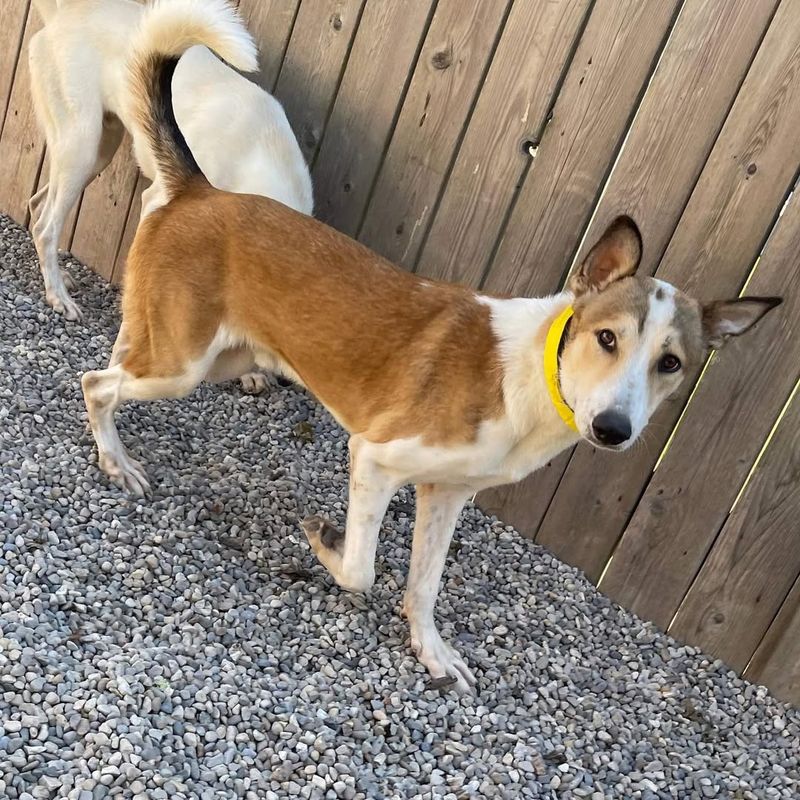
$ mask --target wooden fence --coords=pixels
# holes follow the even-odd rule
[[[643,445],[625,455],[606,454],[581,443],[520,485],[486,492],[481,504],[586,572],[609,596],[684,640],[701,646],[785,698],[800,702],[800,350],[800,199],[792,194],[800,163],[800,4],[791,0],[241,0],[240,7],[263,49],[259,82],[282,100],[313,171],[318,216],[417,273],[525,295],[557,291],[576,257],[615,214],[630,213],[643,228],[643,269],[707,299],[749,292],[784,295],[785,303],[754,332],[711,359],[696,385],[666,404],[648,430]],[[41,181],[46,153],[30,104],[25,46],[41,22],[25,0],[0,0],[0,112],[0,208],[26,224],[28,199]],[[119,278],[139,213],[138,198],[143,182],[126,147],[86,192],[62,244],[111,279]]]

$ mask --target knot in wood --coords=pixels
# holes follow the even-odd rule
[[[448,49],[437,52],[433,55],[431,61],[434,68],[440,70],[444,70],[451,66],[452,62],[452,52]]]

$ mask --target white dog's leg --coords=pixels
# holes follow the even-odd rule
[[[150,487],[142,465],[131,457],[121,440],[114,419],[115,410],[126,400],[150,400],[185,396],[201,381],[202,375],[186,373],[173,377],[157,378],[137,378],[125,370],[121,362],[104,370],[86,372],[81,380],[91,428],[98,447],[99,465],[120,487],[142,497]]]
[[[39,258],[45,286],[45,294],[48,304],[71,320],[79,319],[81,315],[80,309],[70,296],[62,273],[58,263],[58,243],[67,216],[82,191],[83,185],[71,180],[76,176],[71,176],[54,189],[52,179],[48,187],[47,197],[37,215],[32,207],[32,234]]]
[[[475,678],[465,662],[453,648],[443,640],[436,627],[434,619],[434,607],[447,554],[459,514],[466,501],[473,493],[471,489],[461,486],[437,485],[417,485],[417,508],[413,536],[411,563],[404,603],[404,610],[410,625],[412,648],[421,662],[431,674],[437,686],[444,687],[452,684],[462,691],[469,691],[475,683]]]
[[[367,592],[375,582],[375,555],[380,528],[388,503],[398,487],[397,481],[377,464],[351,440],[351,458],[348,508],[345,532],[341,532],[321,517],[311,517],[303,522],[303,527],[312,549],[340,586],[348,591]]]
[[[71,298],[62,272],[58,263],[58,244],[66,219],[86,185],[107,165],[117,148],[122,133],[120,124],[102,124],[102,117],[95,119],[91,116],[76,125],[62,119],[58,131],[48,131],[47,144],[50,151],[49,183],[32,197],[29,205],[32,215],[31,228],[45,285],[46,300],[55,310],[73,321],[81,316],[80,308]]]
[[[243,391],[249,394],[258,394],[262,392],[268,387],[269,383],[266,375],[260,372],[249,372],[240,376],[240,381]]]

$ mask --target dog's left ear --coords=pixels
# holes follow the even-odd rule
[[[641,234],[635,222],[629,216],[620,216],[613,221],[599,240],[590,251],[576,273],[570,278],[569,289],[577,296],[590,291],[601,291],[612,283],[635,273],[639,265],[642,254],[642,241]]]
[[[729,301],[715,301],[702,306],[702,326],[707,346],[711,348],[718,349],[731,337],[743,334],[755,325],[763,316],[782,302],[782,297],[744,297]]]

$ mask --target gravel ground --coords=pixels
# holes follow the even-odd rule
[[[413,495],[401,492],[392,502],[380,546],[377,584],[368,598],[341,593],[315,561],[298,526],[298,518],[321,511],[343,522],[346,444],[343,434],[306,394],[289,386],[252,398],[233,385],[202,387],[185,401],[125,406],[120,415],[122,437],[146,463],[156,491],[146,503],[130,500],[100,475],[79,389],[79,373],[105,363],[116,327],[116,294],[79,264],[68,262],[87,321],[67,324],[44,306],[34,252],[25,230],[0,217],[0,526],[4,537],[0,557],[0,797],[9,798],[362,798],[797,798],[800,715],[689,646],[683,647],[608,601],[575,571],[473,507],[463,514],[438,607],[443,634],[457,642],[480,678],[476,697],[459,697],[426,689],[427,677],[410,654],[399,604],[408,561]]]

